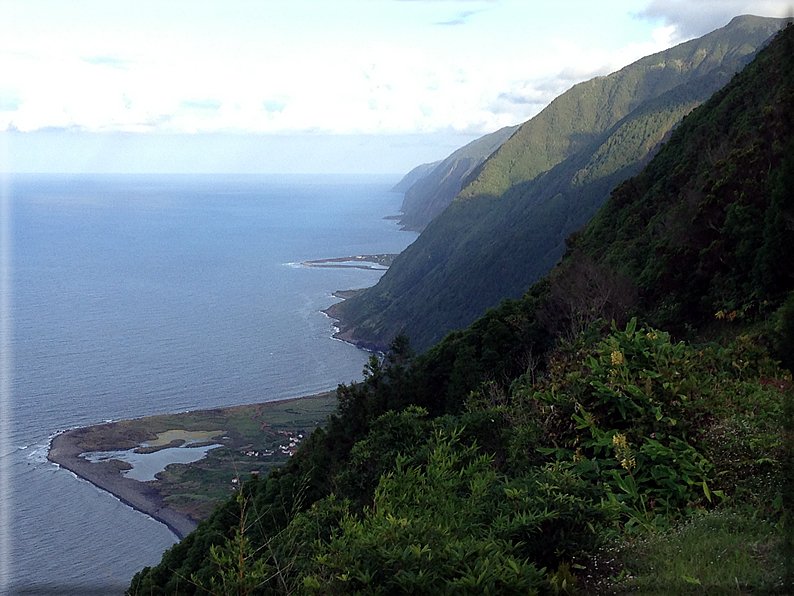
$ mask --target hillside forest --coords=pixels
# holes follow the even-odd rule
[[[384,354],[372,354],[361,382],[338,386],[338,411],[308,438],[284,468],[250,480],[192,533],[165,553],[159,565],[139,571],[128,590],[130,595],[225,594],[794,594],[792,531],[794,399],[794,67],[794,26],[788,26],[757,52],[751,62],[688,114],[630,177],[617,181],[588,224],[565,237],[562,258],[519,297],[504,299],[465,328],[448,333],[441,341],[415,352],[410,336],[396,333]]]

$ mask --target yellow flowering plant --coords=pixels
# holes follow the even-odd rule
[[[776,470],[780,459],[775,446],[780,436],[775,424],[780,417],[781,395],[792,383],[761,348],[744,336],[724,347],[713,344],[694,345],[670,340],[670,334],[630,322],[623,330],[615,327],[600,340],[580,343],[556,355],[547,380],[535,385],[530,398],[538,425],[544,429],[545,439],[534,451],[606,490],[608,502],[622,518],[624,527],[663,526],[683,512],[715,505],[732,488],[724,479],[737,477],[747,466],[735,457],[721,458],[718,454],[761,447],[751,462]],[[726,416],[747,420],[754,443],[741,439],[735,448],[714,443],[712,427]]]

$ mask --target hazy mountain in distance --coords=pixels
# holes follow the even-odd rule
[[[512,135],[519,128],[517,126],[503,128],[473,141],[454,152],[444,160],[438,163],[423,176],[419,176],[405,191],[405,195],[401,210],[403,215],[399,223],[407,230],[420,231],[449,205],[462,188],[465,179]],[[408,176],[412,175],[419,168],[415,168]]]
[[[419,180],[429,175],[443,160],[437,160],[439,161],[420,165],[414,168],[407,174],[392,188],[390,192],[404,193],[414,184]]]

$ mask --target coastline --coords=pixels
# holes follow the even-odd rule
[[[346,257],[336,257],[305,261],[299,263],[303,266],[312,267],[339,268],[354,268],[370,270],[384,271],[388,269],[398,254],[388,253],[368,255],[358,255]]]
[[[367,342],[355,339],[354,335],[357,327],[345,323],[344,318],[340,311],[339,306],[344,301],[361,293],[365,288],[360,289],[339,290],[332,293],[333,296],[341,299],[341,302],[336,303],[321,311],[325,315],[334,320],[334,326],[335,330],[332,336],[335,339],[342,341],[369,352],[384,352],[387,347],[371,342]]]
[[[132,421],[116,421],[67,430],[54,436],[51,441],[47,459],[100,489],[109,493],[130,507],[153,518],[167,526],[181,540],[198,526],[196,520],[169,507],[155,482],[143,482],[125,477],[122,472],[130,466],[117,460],[91,462],[79,455],[88,451],[101,450],[123,450],[136,447],[142,442],[154,439],[157,433],[141,431],[132,434],[117,432],[120,427]],[[136,419],[143,422],[158,418],[202,415],[208,417],[245,409],[273,407],[328,395],[327,391],[319,394],[246,405],[214,409],[198,410],[171,415],[152,416]]]
[[[122,476],[122,467],[112,461],[92,463],[79,455],[84,452],[79,445],[81,433],[90,426],[66,431],[53,438],[47,458],[52,462],[70,471],[80,478],[109,493],[127,505],[165,524],[180,540],[197,527],[197,523],[190,518],[167,507],[157,489],[145,483]]]
[[[196,529],[198,522],[190,516],[170,507],[159,490],[156,481],[143,482],[124,476],[123,472],[131,466],[127,463],[116,460],[92,462],[80,455],[87,452],[125,450],[135,448],[141,449],[140,443],[153,440],[157,436],[154,432],[114,433],[117,426],[131,421],[120,420],[71,429],[61,432],[53,437],[50,443],[47,459],[100,489],[109,493],[128,506],[164,524],[180,539]],[[397,254],[380,254],[321,259],[300,263],[308,267],[329,267],[375,269],[387,269]],[[362,349],[374,352],[381,350],[378,346],[353,339],[354,327],[343,329],[344,323],[332,307],[320,311],[335,321],[333,337]],[[322,393],[313,395],[224,408],[196,410],[169,416],[208,414],[228,411],[241,408],[276,406],[326,395]],[[358,294],[364,289],[337,290],[331,294],[343,301]],[[158,416],[147,416],[137,420],[152,419]]]
[[[339,290],[332,292],[333,296],[342,300],[320,311],[336,322],[334,324],[335,331],[332,335],[333,338],[369,352],[386,352],[387,346],[372,342],[355,339],[356,326],[346,322],[339,306],[346,300],[356,296],[368,288],[358,288],[360,289]],[[328,258],[302,262],[301,266],[314,267],[350,267],[385,271],[389,269],[394,261],[400,254],[385,254],[361,255],[346,257]],[[388,216],[383,219],[398,219],[402,216]],[[365,264],[372,263],[378,265],[378,268]]]

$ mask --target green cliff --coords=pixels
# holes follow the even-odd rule
[[[342,337],[368,347],[384,348],[398,332],[407,333],[416,348],[424,351],[450,331],[465,327],[504,298],[518,298],[530,284],[549,271],[563,253],[565,237],[589,221],[618,182],[638,172],[683,117],[719,89],[753,57],[755,50],[783,25],[784,20],[740,16],[725,27],[703,37],[640,60],[611,75],[578,84],[521,127],[470,177],[471,181],[454,200],[397,259],[377,285],[331,308],[328,313],[342,321]]]
[[[518,127],[506,127],[472,142],[454,152],[447,158],[433,167],[427,174],[419,178],[404,191],[404,199],[401,209],[403,213],[400,223],[406,230],[421,231],[448,206],[460,191],[465,181],[472,173],[482,163],[507,140],[511,137]]]
[[[196,530],[134,578],[128,594],[164,595],[221,593],[276,594],[622,594],[793,593],[790,529],[794,489],[792,375],[769,356],[794,366],[794,194],[794,26],[789,26],[723,89],[685,118],[641,172],[619,184],[589,225],[569,238],[562,262],[518,298],[505,300],[465,329],[453,332],[419,356],[400,335],[382,360],[373,354],[361,383],[338,387],[339,409],[324,428],[313,432],[283,469],[250,481]]]
[[[434,162],[420,165],[414,168],[399,181],[391,190],[391,192],[405,193],[407,191],[419,180],[429,175],[441,162],[441,160]]]

